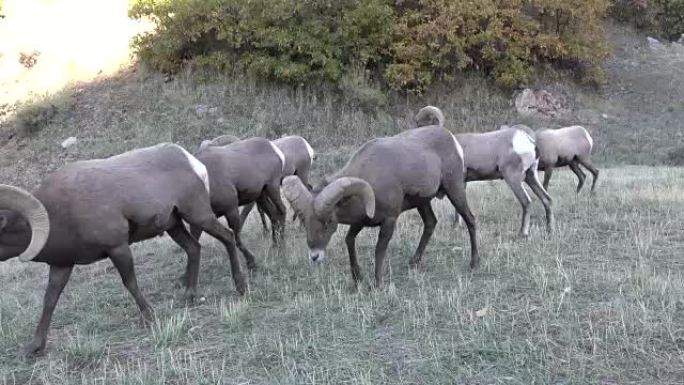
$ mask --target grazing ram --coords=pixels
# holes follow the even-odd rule
[[[470,267],[474,269],[479,266],[475,220],[468,206],[464,185],[464,173],[462,149],[454,136],[441,126],[430,126],[405,131],[395,136],[375,139],[366,142],[349,160],[344,167],[311,192],[297,176],[287,176],[283,182],[283,191],[287,199],[303,220],[306,230],[310,261],[319,261],[324,258],[327,245],[340,223],[350,225],[346,240],[350,261],[352,277],[358,283],[361,277],[355,246],[356,237],[363,228],[379,226],[380,230],[375,250],[375,282],[377,287],[382,286],[384,263],[388,244],[393,235],[398,217],[403,212],[416,207],[425,225],[416,251],[410,262],[412,266],[420,265],[427,244],[435,228],[437,220],[431,206],[431,199],[446,195],[467,224],[470,237],[471,253]]]
[[[224,216],[234,233],[237,246],[244,256],[250,269],[256,269],[255,257],[242,242],[240,234],[242,224],[239,213],[239,207],[255,202],[265,209],[273,224],[273,241],[277,243],[282,237],[286,210],[280,195],[280,182],[285,162],[283,152],[267,139],[257,137],[237,141],[225,146],[207,146],[200,151],[196,153],[197,159],[205,165],[212,183],[210,192],[212,209],[216,216]],[[202,229],[191,225],[191,233],[197,240],[201,235]]]
[[[236,290],[242,294],[247,290],[247,284],[236,254],[233,233],[221,225],[211,211],[207,169],[183,148],[174,144],[161,144],[104,159],[74,162],[49,175],[32,194],[11,186],[0,186],[0,239],[0,262],[18,256],[20,260],[46,263],[50,266],[49,279],[44,299],[42,314],[32,341],[22,351],[27,357],[39,353],[45,348],[49,326],[54,309],[75,265],[89,264],[109,257],[117,269],[125,286],[133,297],[144,317],[149,320],[154,312],[139,290],[129,245],[166,233],[188,254],[187,293],[191,300],[195,294],[199,273],[200,245],[186,230],[183,221],[207,232],[222,242],[228,252]]]
[[[553,227],[552,200],[539,181],[537,173],[537,166],[538,160],[536,154],[535,141],[522,127],[515,127],[503,127],[498,130],[484,133],[478,133],[456,134],[456,138],[463,147],[466,171],[466,182],[502,179],[507,183],[522,206],[522,219],[519,234],[524,237],[529,235],[530,220],[529,207],[531,200],[523,185],[524,181],[541,201],[546,211],[546,219],[547,231],[551,231]],[[433,106],[426,106],[417,113],[415,119],[419,126],[428,123],[444,124],[444,116],[438,108]]]

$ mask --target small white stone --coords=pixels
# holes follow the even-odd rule
[[[77,144],[78,143],[78,139],[75,137],[69,137],[61,143],[62,148],[67,149]]]

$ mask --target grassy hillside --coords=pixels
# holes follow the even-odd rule
[[[402,216],[389,251],[386,289],[369,291],[367,280],[358,294],[352,288],[341,228],[330,244],[330,258],[321,266],[308,265],[303,232],[290,224],[284,249],[275,251],[262,236],[257,216],[249,217],[244,241],[254,250],[262,269],[251,277],[251,294],[243,299],[236,297],[223,249],[214,240],[204,239],[200,287],[207,300],[201,305],[185,307],[176,279],[183,270],[185,258],[166,237],[134,246],[140,287],[157,311],[158,321],[149,328],[141,327],[136,307],[108,261],[77,268],[56,311],[46,357],[29,363],[15,359],[16,348],[30,337],[38,315],[47,271],[38,265],[15,262],[0,264],[3,293],[0,297],[0,376],[1,383],[164,384],[344,384],[680,384],[684,374],[681,352],[684,335],[684,239],[682,235],[684,178],[682,169],[627,167],[605,170],[597,197],[575,196],[567,174],[551,182],[559,228],[553,236],[544,236],[543,211],[538,203],[534,204],[532,236],[526,242],[515,237],[519,220],[519,207],[502,183],[471,185],[469,199],[480,224],[483,265],[475,274],[468,273],[468,247],[465,228],[450,226],[453,209],[441,200],[434,204],[440,221],[427,251],[425,271],[408,270],[408,261],[418,242],[420,220],[415,211]],[[377,230],[364,230],[358,243],[364,277],[372,277],[372,255]]]
[[[199,80],[183,75],[171,79],[133,67],[111,76],[68,87],[53,96],[26,103],[0,126],[0,182],[32,188],[48,173],[69,161],[106,156],[163,141],[176,141],[193,150],[201,139],[221,134],[274,137],[293,132],[307,137],[319,153],[313,180],[339,167],[364,140],[410,128],[412,115],[427,102],[442,107],[453,132],[484,131],[504,123],[527,123],[535,128],[583,124],[595,138],[595,162],[602,170],[597,197],[574,196],[574,182],[567,171],[557,173],[550,192],[555,199],[558,227],[554,235],[546,237],[541,230],[542,209],[535,206],[532,236],[525,242],[514,237],[519,223],[519,207],[502,183],[473,184],[467,191],[479,224],[484,266],[473,275],[467,271],[465,229],[450,227],[452,209],[441,201],[434,203],[440,223],[427,250],[427,271],[410,271],[406,264],[417,243],[420,221],[416,212],[403,215],[390,247],[387,289],[352,291],[342,227],[330,245],[331,258],[320,267],[306,264],[304,232],[290,224],[285,248],[276,251],[264,242],[257,220],[250,218],[243,237],[264,267],[251,278],[252,293],[243,300],[235,296],[222,248],[205,238],[200,286],[208,301],[186,308],[176,282],[185,258],[165,237],[134,246],[139,280],[146,296],[157,310],[158,321],[150,327],[141,327],[136,310],[109,261],[78,268],[55,312],[46,357],[30,363],[16,359],[15,353],[30,337],[38,317],[47,274],[45,266],[12,262],[0,264],[0,383],[160,384],[164,383],[289,384],[299,383],[620,384],[681,384],[684,313],[683,217],[684,175],[680,168],[646,167],[668,163],[681,148],[684,117],[683,55],[669,49],[650,50],[643,37],[621,27],[610,27],[615,56],[607,65],[609,84],[599,92],[581,88],[566,79],[541,75],[536,85],[570,98],[574,110],[563,119],[520,119],[513,110],[511,96],[479,78],[467,77],[437,87],[421,98],[382,94],[365,83],[349,84],[344,96],[319,89],[293,89],[251,83],[242,79]],[[363,270],[369,276],[377,230],[365,230],[358,241]],[[71,135],[80,142],[66,151],[59,144]]]

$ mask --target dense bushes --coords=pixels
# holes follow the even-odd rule
[[[637,27],[670,40],[675,40],[684,34],[684,0],[615,0],[611,12],[614,17],[621,21],[633,23]]]
[[[489,0],[471,1],[435,0],[136,0],[131,9],[131,17],[151,17],[158,24],[155,33],[140,36],[133,42],[142,61],[162,71],[174,72],[187,63],[228,72],[248,73],[263,78],[296,84],[314,82],[341,83],[348,74],[366,74],[396,89],[421,91],[435,80],[446,78],[460,71],[481,70],[503,86],[516,86],[527,82],[535,65],[549,63],[557,67],[573,69],[587,81],[601,81],[600,65],[607,53],[600,27],[609,0]]]

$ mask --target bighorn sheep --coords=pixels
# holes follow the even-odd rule
[[[539,153],[539,169],[545,172],[543,185],[546,190],[548,188],[554,168],[567,166],[575,173],[578,178],[578,183],[576,192],[579,193],[585,182],[586,176],[579,166],[580,165],[584,166],[593,176],[591,191],[593,194],[599,173],[599,170],[593,166],[591,159],[591,154],[593,146],[593,141],[590,135],[584,127],[580,126],[572,126],[568,127],[555,129],[543,129],[536,132],[536,140]]]
[[[196,154],[202,151],[207,147],[212,146],[224,146],[236,142],[241,139],[237,137],[232,135],[224,135],[217,137],[212,140],[203,140],[195,153]]]
[[[129,244],[145,240],[166,233],[188,254],[187,292],[191,299],[195,294],[199,269],[200,245],[186,230],[183,220],[199,228],[221,241],[228,251],[234,282],[238,292],[244,293],[247,288],[245,276],[241,270],[232,232],[220,224],[211,211],[207,170],[201,163],[181,147],[174,144],[161,144],[104,159],[81,161],[70,164],[48,176],[32,194],[15,187],[0,185],[0,242],[0,262],[18,256],[20,260],[46,263],[50,266],[49,279],[44,299],[42,314],[32,341],[22,350],[27,357],[41,352],[44,348],[53,311],[75,265],[89,264],[105,258],[110,258],[144,317],[149,320],[154,313],[138,287]]]
[[[502,179],[507,183],[522,206],[522,221],[520,229],[520,235],[525,237],[529,235],[530,215],[528,210],[531,200],[523,185],[524,181],[541,201],[546,211],[546,219],[547,231],[551,231],[553,226],[552,199],[540,184],[537,173],[537,159],[534,139],[523,129],[507,127],[503,127],[496,131],[480,133],[456,134],[456,138],[463,148],[466,171],[465,182]],[[444,122],[444,116],[438,108],[433,106],[426,106],[417,113],[415,120],[419,126],[436,120],[441,127]]]
[[[408,130],[392,137],[374,139],[367,142],[351,157],[344,167],[310,192],[297,176],[287,176],[283,182],[283,191],[287,199],[303,220],[306,230],[310,261],[321,261],[325,256],[325,249],[339,223],[351,225],[346,237],[352,276],[357,284],[361,277],[355,246],[356,237],[364,227],[380,226],[380,231],[375,250],[375,286],[382,286],[384,263],[387,247],[394,231],[397,219],[402,212],[416,207],[425,225],[416,251],[410,263],[415,266],[419,265],[437,222],[430,203],[434,197],[446,195],[459,213],[464,217],[470,235],[471,255],[470,267],[474,269],[479,266],[475,220],[468,206],[464,185],[464,174],[462,150],[456,139],[450,132],[438,125]]]
[[[313,149],[305,139],[299,136],[292,135],[283,137],[272,141],[273,144],[281,150],[285,158],[285,164],[283,171],[282,178],[292,175],[298,176],[304,184],[310,189],[309,178],[309,174],[315,154]],[[255,203],[251,203],[243,208],[240,218],[243,224],[253,207]],[[262,207],[257,206],[260,215],[263,228],[267,231],[267,226]],[[293,215],[293,220],[296,219],[296,211]]]
[[[266,210],[273,224],[273,241],[278,243],[282,235],[286,210],[280,195],[280,183],[285,161],[282,151],[267,139],[257,137],[237,141],[225,146],[207,146],[195,154],[197,159],[206,166],[211,182],[211,206],[216,216],[224,216],[235,235],[236,244],[244,256],[250,269],[256,268],[256,262],[254,256],[244,245],[241,240],[240,233],[242,224],[240,220],[239,206],[256,202]],[[203,230],[191,225],[191,234],[198,240]]]

